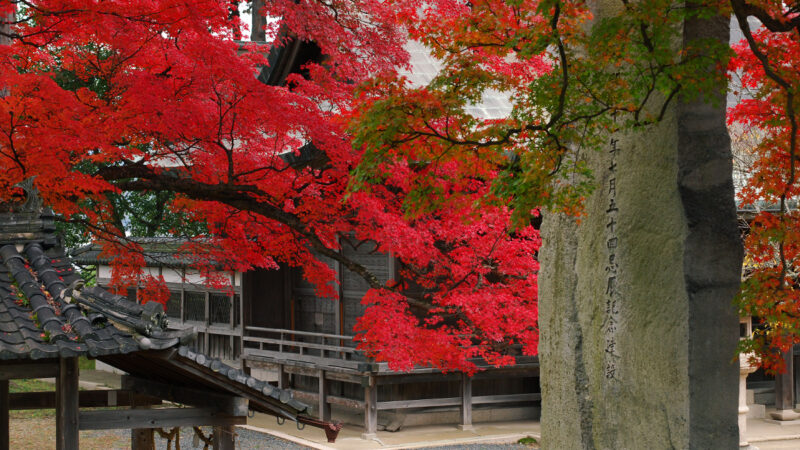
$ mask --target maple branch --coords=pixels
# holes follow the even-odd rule
[[[792,18],[783,17],[782,20],[773,18],[767,11],[757,6],[749,4],[744,0],[730,0],[738,20],[740,14],[744,17],[751,16],[756,17],[769,31],[776,32],[787,32],[793,29],[800,29],[800,16],[790,17]],[[740,22],[740,27],[742,26]]]
[[[559,2],[556,2],[552,19],[551,18],[550,25],[556,45],[559,57],[561,72],[560,90],[557,103],[556,111],[550,117],[543,131],[552,127],[556,122],[560,120],[564,112],[566,100],[566,96],[569,85],[569,73],[566,50],[558,29],[558,24],[561,10]],[[528,125],[524,128],[528,131],[536,131],[541,127]]]
[[[200,201],[216,201],[240,210],[253,212],[282,224],[304,238],[315,251],[338,262],[352,272],[364,279],[371,288],[399,292],[394,288],[386,286],[364,266],[348,258],[341,253],[331,249],[297,216],[271,204],[259,201],[254,197],[263,197],[267,194],[251,185],[217,184],[213,185],[199,182],[182,176],[175,171],[163,171],[157,174],[150,168],[138,163],[132,163],[126,166],[103,167],[98,170],[97,175],[124,191],[172,191]],[[414,306],[428,310],[433,307],[429,304],[415,300],[406,296],[407,301]]]

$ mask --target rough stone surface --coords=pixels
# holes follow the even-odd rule
[[[731,174],[731,158],[722,100],[720,108],[698,103],[675,103],[664,121],[656,126],[617,138],[615,154],[611,143],[601,151],[586,155],[598,187],[586,203],[586,214],[579,223],[557,214],[545,214],[540,282],[540,350],[542,381],[542,442],[544,448],[599,449],[622,448],[736,448],[738,444],[737,413],[738,365],[734,359],[738,320],[732,301],[738,286],[742,252],[737,231]],[[727,40],[726,20],[713,25],[686,23],[683,39],[691,39],[703,33]]]

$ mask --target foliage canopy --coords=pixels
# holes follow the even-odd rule
[[[254,76],[267,61],[255,45],[236,41],[243,27],[228,0],[130,0],[106,2],[79,0],[21,0],[3,2],[3,13],[13,18],[2,34],[11,44],[0,49],[0,83],[9,94],[0,100],[0,192],[9,198],[14,184],[33,175],[46,202],[67,219],[80,223],[117,258],[116,280],[121,287],[135,280],[143,259],[135,244],[122,239],[126,225],[154,234],[193,235],[189,245],[209,274],[216,264],[235,271],[283,264],[301,268],[322,294],[333,295],[332,270],[317,258],[325,255],[365,279],[371,289],[363,301],[371,306],[357,326],[363,349],[401,369],[417,364],[472,371],[472,356],[505,365],[516,351],[535,355],[538,339],[536,297],[538,233],[530,223],[540,207],[579,214],[582,199],[591,189],[591,176],[576,155],[605,141],[610,133],[647,125],[663,118],[672,102],[714,91],[724,84],[730,49],[723,42],[694,42],[680,52],[676,41],[683,19],[718,15],[757,16],[769,27],[736,49],[733,65],[760,94],[736,109],[731,119],[769,131],[744,200],[780,201],[780,214],[760,216],[749,241],[761,262],[780,250],[780,264],[751,276],[741,308],[792,326],[775,326],[754,346],[765,353],[796,338],[798,303],[793,290],[799,235],[792,231],[795,215],[783,206],[794,195],[796,122],[794,118],[798,17],[793,8],[778,2],[620,1],[616,16],[593,22],[589,3],[567,0],[434,0],[422,3],[405,0],[273,0],[252,9],[276,20],[266,30],[277,46],[295,39],[316,42],[325,58],[305,67],[306,76],[290,75],[288,87],[262,84]],[[386,283],[338,250],[343,239],[371,239],[402,262],[401,277]],[[440,72],[424,87],[408,83],[408,38],[423,43],[440,63]],[[508,117],[489,119],[468,113],[489,92],[501,92],[512,104]],[[290,157],[311,141],[322,157],[306,164]],[[771,298],[767,311],[754,298]],[[145,207],[154,217],[130,214]]]

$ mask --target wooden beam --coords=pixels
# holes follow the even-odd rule
[[[129,376],[122,376],[122,383],[123,389],[178,403],[201,407],[211,407],[226,415],[235,416],[246,416],[248,412],[248,399],[241,397],[221,394],[209,391],[166,384]]]
[[[79,391],[79,407],[100,407],[133,406],[134,403],[138,405],[158,405],[162,404],[161,399],[144,395],[135,394],[129,391],[121,390],[95,390],[91,391]],[[47,392],[28,392],[14,393],[10,394],[9,406],[11,410],[19,410],[46,409],[55,408],[56,402],[56,393],[52,391]]]
[[[473,380],[484,379],[507,378],[530,377],[537,377],[541,374],[538,367],[513,367],[511,368],[495,368],[489,369],[483,372],[479,372],[473,375]]]
[[[213,408],[171,408],[167,409],[139,409],[84,411],[80,413],[80,430],[117,429],[160,428],[166,428],[190,426],[224,426],[245,424],[247,417],[226,415],[221,413]]]
[[[365,402],[359,400],[331,395],[327,395],[327,404],[343,406],[345,407],[358,410],[363,410],[365,407]],[[293,397],[302,402],[309,403],[314,403],[319,401],[319,397],[318,393],[301,391],[297,390],[292,390]]]
[[[0,448],[5,449],[10,448],[9,421],[9,380],[0,380]]]
[[[44,360],[41,362],[34,362],[28,361],[16,363],[3,362],[0,366],[0,380],[39,378],[54,378],[58,375],[59,365],[59,360]]]
[[[436,398],[414,399],[377,402],[377,410],[436,407],[449,406],[461,406],[463,401],[461,397],[444,397],[442,398]],[[541,400],[541,394],[537,393],[528,393],[524,394],[490,395],[485,396],[471,397],[471,402],[473,405],[478,404],[509,403],[535,401]]]
[[[58,374],[56,381],[56,450],[73,450],[79,448],[79,428],[78,363],[78,357],[60,358]]]
[[[472,397],[472,401],[473,405],[478,404],[507,403],[541,401],[541,393],[524,393],[522,394],[514,394],[492,395]]]
[[[379,410],[416,408],[451,406],[460,406],[462,402],[461,397],[447,397],[445,398],[437,398],[417,399],[390,401],[377,402],[377,409]]]
[[[453,382],[462,380],[459,373],[449,373],[447,374],[439,373],[437,374],[410,374],[377,376],[376,381],[378,385],[387,385],[398,384],[417,383],[440,382],[451,381]]]
[[[465,373],[462,373],[461,387],[460,420],[459,429],[466,430],[470,430],[474,429],[472,425],[472,378]]]
[[[357,361],[334,358],[324,358],[317,356],[305,354],[248,348],[246,353],[247,359],[253,359],[260,358],[275,361],[279,363],[294,366],[306,366],[314,368],[325,367],[326,370],[333,370],[359,372],[363,372],[363,367],[365,363]],[[287,347],[294,347],[289,345],[283,344]]]
[[[364,410],[365,406],[365,402],[359,400],[347,398],[337,396],[327,395],[327,402],[332,405],[338,405],[354,409]]]

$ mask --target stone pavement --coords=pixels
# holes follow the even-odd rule
[[[762,419],[748,419],[747,424],[747,430],[746,434],[750,445],[761,450],[766,450],[791,449],[795,450],[800,449],[800,424],[784,425],[768,422]],[[767,408],[767,417],[772,409]]]
[[[398,432],[379,431],[375,440],[365,440],[361,438],[362,429],[354,425],[346,425],[340,433],[336,443],[328,444],[322,430],[310,427],[298,431],[295,424],[288,421],[282,425],[278,425],[275,417],[257,413],[244,428],[265,433],[315,449],[337,449],[358,450],[381,449],[408,449],[441,446],[499,443],[513,443],[524,437],[540,438],[540,427],[538,421],[527,421],[476,423],[473,430],[460,430],[454,425],[436,425],[403,427]],[[747,419],[747,437],[751,445],[761,450],[800,449],[800,424],[790,425],[781,425],[768,422],[762,419]],[[119,376],[105,371],[83,370],[80,375],[82,386],[90,389],[104,386],[119,388]]]

